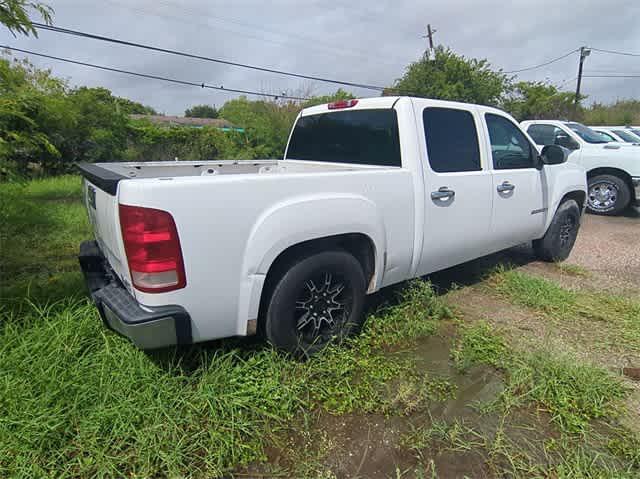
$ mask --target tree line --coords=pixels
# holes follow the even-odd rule
[[[293,120],[301,108],[336,100],[355,98],[352,94],[341,89],[331,95],[314,97],[304,102],[258,100],[254,101],[241,97],[228,101],[218,109],[211,105],[193,105],[185,111],[185,116],[203,118],[223,118],[244,130],[224,132],[216,128],[164,127],[142,120],[131,119],[129,114],[158,114],[153,108],[115,95],[106,88],[73,87],[65,80],[55,77],[50,70],[38,69],[26,60],[15,60],[6,51],[0,59],[0,179],[29,175],[69,172],[75,162],[140,161],[175,159],[195,160],[216,159],[248,159],[282,157]],[[640,124],[640,100],[619,101],[612,105],[594,104],[586,108],[574,105],[574,95],[548,83],[519,81],[514,77],[492,68],[486,59],[467,58],[443,47],[438,47],[433,58],[425,56],[407,66],[403,74],[382,95],[409,95],[490,105],[506,110],[519,120],[544,118],[581,120],[588,124]],[[19,0],[0,0],[0,20],[12,33],[37,34],[25,10],[30,5],[50,24],[52,11],[46,6]]]

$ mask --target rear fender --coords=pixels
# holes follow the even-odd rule
[[[345,194],[337,195],[316,195],[290,198],[266,210],[257,220],[249,236],[245,250],[241,277],[238,325],[240,331],[249,321],[257,319],[263,285],[269,269],[278,256],[288,248],[306,241],[344,234],[359,233],[369,237],[374,244],[375,268],[368,292],[376,291],[380,286],[384,269],[384,257],[386,249],[386,242],[384,222],[375,204],[362,196]]]

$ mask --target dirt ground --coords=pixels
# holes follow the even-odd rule
[[[640,288],[640,214],[630,211],[626,216],[608,217],[589,215],[584,215],[580,233],[568,262],[584,267],[593,273],[603,287],[608,287],[610,280]]]

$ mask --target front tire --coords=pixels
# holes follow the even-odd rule
[[[629,204],[631,197],[631,192],[629,187],[625,181],[617,176],[609,175],[598,175],[588,179],[588,189],[587,208],[592,213],[600,215],[615,215],[621,212]]]
[[[265,331],[267,338],[274,346],[292,353],[297,356],[309,356],[317,352],[333,341],[338,341],[359,331],[363,321],[363,309],[366,287],[366,280],[362,267],[357,259],[345,251],[336,250],[322,252],[302,258],[291,266],[278,280],[268,303],[265,319]]]
[[[534,250],[537,256],[542,260],[550,262],[564,261],[569,255],[575,243],[579,229],[580,223],[580,209],[575,200],[566,200],[560,204],[545,235],[540,239],[533,241]]]

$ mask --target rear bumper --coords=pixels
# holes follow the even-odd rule
[[[127,337],[137,346],[143,349],[151,349],[180,344],[192,344],[191,320],[189,314],[181,306],[142,307],[124,287],[111,271],[96,242],[92,241],[85,241],[80,245],[79,262],[92,298],[100,313],[101,318],[107,327]]]

